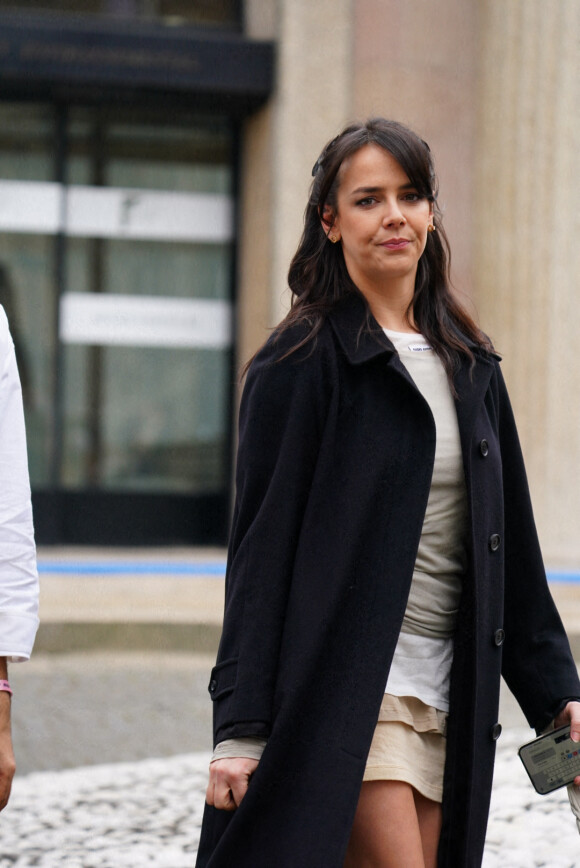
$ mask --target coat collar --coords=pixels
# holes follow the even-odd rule
[[[392,356],[397,352],[381,327],[368,310],[365,300],[358,292],[351,292],[329,313],[328,318],[336,334],[340,344],[347,358],[351,364],[360,364],[366,362],[379,355],[384,354]],[[486,354],[472,341],[464,336],[463,338],[474,354],[476,365],[481,362],[488,367],[491,363],[491,357],[499,361],[501,357],[495,353]],[[470,365],[466,363],[469,370]]]
[[[357,293],[351,292],[329,313],[328,317],[344,353],[351,364],[356,365],[364,363],[381,354],[394,355],[396,350],[372,315],[368,313],[369,318],[367,327],[367,307],[364,298]]]
[[[400,364],[395,348],[375,319],[369,314],[367,327],[367,304],[359,294],[351,293],[342,300],[329,315],[329,320],[345,355],[351,364],[359,365],[381,355],[397,367],[402,375],[414,385],[404,366]],[[486,354],[474,342],[464,338],[474,354],[474,365],[465,359],[453,378],[456,392],[456,406],[459,424],[463,439],[471,432],[475,423],[477,408],[484,397],[492,377],[494,364],[493,359],[500,360],[499,356],[494,353]]]

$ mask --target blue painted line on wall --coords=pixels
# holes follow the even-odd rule
[[[92,562],[61,562],[39,561],[38,566],[39,573],[44,574],[105,575],[171,575],[194,576],[210,576],[223,577],[225,573],[225,562],[196,563],[172,562],[110,562],[106,561]]]
[[[548,571],[547,575],[549,582],[558,583],[567,583],[569,584],[580,583],[580,572],[556,571]]]
[[[210,576],[221,577],[225,575],[226,566],[225,562],[202,562],[198,563],[186,562],[120,562],[98,561],[76,562],[62,562],[40,561],[38,565],[39,573],[44,574],[108,575],[169,575],[192,576]],[[548,571],[548,580],[553,583],[580,584],[580,572],[568,571]]]

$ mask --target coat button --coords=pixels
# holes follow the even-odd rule
[[[214,694],[216,692],[217,688],[217,681],[214,679],[212,679],[209,684],[208,691],[209,689],[210,694]]]
[[[481,454],[484,458],[488,456],[489,452],[489,447],[488,442],[486,439],[482,439],[479,445],[479,449]]]
[[[500,736],[502,731],[502,727],[500,723],[497,723],[492,726],[490,734],[492,739],[492,740],[496,741]]]
[[[489,545],[491,552],[495,552],[499,549],[501,541],[500,534],[495,533],[490,536],[489,541]]]
[[[494,634],[494,644],[499,647],[504,643],[505,637],[505,630],[501,629],[496,630]]]

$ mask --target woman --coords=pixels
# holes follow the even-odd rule
[[[211,767],[197,868],[391,868],[474,868],[481,864],[493,770],[500,675],[504,675],[534,728],[569,721],[580,740],[580,686],[569,646],[546,584],[518,441],[498,359],[486,338],[449,292],[447,246],[437,205],[435,179],[428,145],[399,123],[377,119],[347,128],[326,147],[315,165],[303,236],[289,272],[293,309],[250,364],[241,408],[236,503],[228,562],[224,631],[210,685],[217,745]]]

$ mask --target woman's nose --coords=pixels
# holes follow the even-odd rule
[[[385,209],[383,219],[383,223],[386,225],[401,225],[406,223],[406,219],[400,207],[398,200],[394,199],[395,200],[387,200],[385,204]]]

